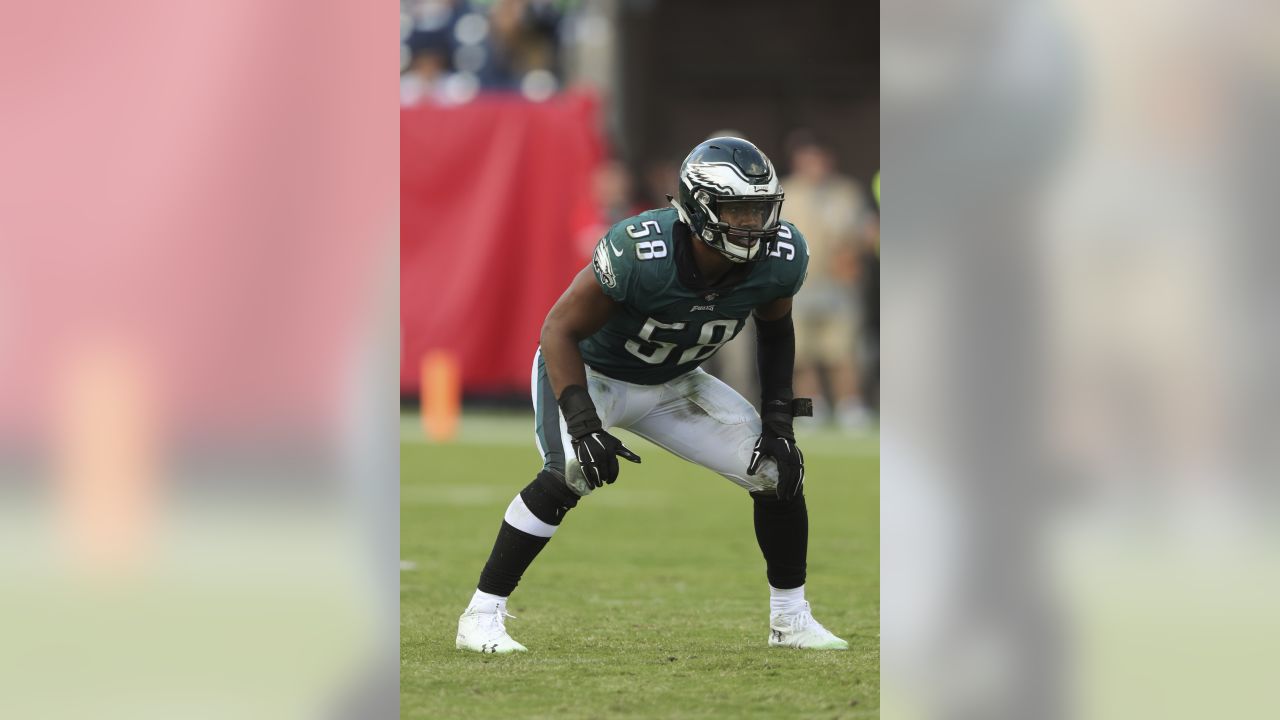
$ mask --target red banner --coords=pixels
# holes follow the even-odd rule
[[[465,105],[446,107],[424,105],[402,110],[400,129],[401,167],[400,255],[401,391],[417,393],[421,360],[428,351],[451,352],[461,365],[464,390],[480,392],[528,392],[531,362],[545,314],[589,257],[590,245],[600,232],[592,198],[592,175],[604,156],[594,97],[573,93],[535,104],[515,96],[481,97]]]

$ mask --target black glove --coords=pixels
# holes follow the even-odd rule
[[[603,430],[593,403],[587,390],[581,386],[571,385],[562,391],[559,404],[572,440],[573,449],[588,483],[593,489],[615,482],[619,473],[618,456],[635,463],[641,463],[641,458],[623,445],[621,441]]]
[[[599,488],[606,483],[611,484],[616,481],[619,473],[618,456],[638,464],[642,459],[623,445],[620,440],[604,431],[598,431],[584,437],[573,439],[573,449],[591,488]]]
[[[755,475],[765,457],[772,457],[777,464],[778,476],[776,494],[779,499],[786,500],[800,496],[803,490],[804,472],[804,457],[795,442],[792,426],[792,416],[811,414],[811,401],[803,398],[794,401],[780,401],[766,402],[762,432],[755,446],[747,471],[748,475]]]

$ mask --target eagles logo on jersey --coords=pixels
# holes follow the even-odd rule
[[[608,245],[608,240],[606,236],[600,240],[594,253],[593,263],[595,272],[602,285],[608,288],[616,287],[616,277],[614,273]]]

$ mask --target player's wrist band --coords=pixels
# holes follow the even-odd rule
[[[586,387],[578,385],[570,385],[565,388],[558,399],[558,403],[566,423],[567,430],[572,437],[579,438],[601,430],[602,425],[593,402]]]
[[[781,437],[793,438],[793,417],[810,417],[813,413],[813,401],[809,398],[796,398],[788,399],[776,398],[763,400],[761,414],[763,426]]]

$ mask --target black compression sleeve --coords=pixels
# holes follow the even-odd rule
[[[579,385],[570,385],[563,390],[558,400],[560,409],[570,435],[575,438],[579,438],[602,429],[602,425],[593,402],[587,389]]]
[[[793,397],[792,383],[794,370],[795,336],[791,313],[775,320],[767,321],[755,316],[757,332],[757,361],[762,392],[762,420],[765,426],[783,437],[793,438],[791,404]]]

